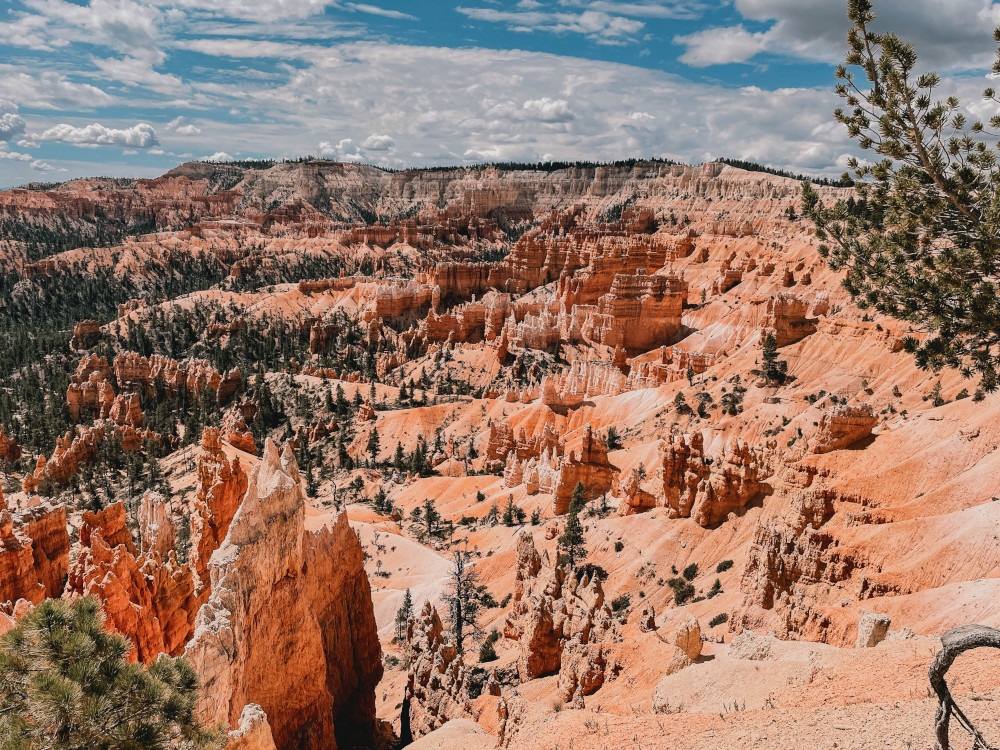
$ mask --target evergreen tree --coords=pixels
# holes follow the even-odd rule
[[[673,403],[674,407],[678,414],[685,415],[693,412],[687,402],[683,392],[678,392],[675,396]]]
[[[582,525],[578,516],[583,503],[574,502],[570,504],[563,533],[559,538],[558,543],[565,553],[565,557],[569,564],[571,569],[575,569],[577,560],[585,559],[587,554],[585,546],[586,542]]]
[[[787,378],[787,362],[778,359],[776,338],[769,332],[762,343],[761,366],[750,373],[762,378],[769,384],[782,385]]]
[[[514,504],[513,500],[513,496],[509,494],[502,518],[503,524],[509,527],[514,526],[517,515],[516,510],[518,510]]]
[[[577,558],[586,556],[585,541],[582,525],[579,519],[579,515],[585,507],[586,501],[586,490],[582,482],[577,482],[572,491],[564,532],[558,540],[559,544],[566,552],[566,558],[573,569]]]
[[[422,515],[426,526],[426,533],[428,537],[432,536],[438,528],[441,518],[440,514],[436,509],[433,499],[427,498],[423,505],[423,511]]]
[[[459,652],[463,652],[467,628],[471,629],[475,635],[479,633],[478,618],[481,607],[482,592],[478,583],[478,577],[471,563],[471,554],[465,551],[457,550],[453,554],[453,562],[448,593],[445,598],[449,611],[449,620],[455,645]]]
[[[347,450],[344,438],[345,429],[339,431],[337,447],[338,463],[341,469],[352,470],[354,463]]]
[[[370,456],[372,465],[376,464],[377,457],[379,450],[379,436],[376,428],[373,426],[366,445],[366,450]]]
[[[858,305],[926,328],[932,334],[922,341],[909,337],[903,343],[921,368],[959,367],[967,377],[978,372],[984,390],[994,391],[1000,383],[1000,294],[996,285],[1000,266],[1000,215],[996,211],[1000,173],[995,136],[979,121],[970,124],[957,97],[933,99],[942,79],[934,72],[917,73],[917,56],[912,45],[892,33],[876,34],[869,27],[875,19],[872,0],[848,0],[848,18],[853,25],[848,34],[846,64],[838,67],[836,92],[847,104],[833,114],[862,149],[873,153],[864,161],[850,160],[859,200],[852,206],[845,201],[824,207],[812,186],[803,185],[803,214],[815,223],[821,251],[832,268],[848,270],[843,284]],[[994,104],[1000,102],[994,89],[985,89],[984,98]],[[1000,116],[992,116],[988,128],[1000,129]],[[1000,72],[1000,54],[993,71]],[[1000,42],[1000,28],[993,37]]]
[[[349,412],[350,406],[345,397],[344,391],[341,384],[338,382],[336,389],[335,406],[337,415],[344,418]]]
[[[305,470],[306,492],[308,498],[315,499],[318,495],[318,491],[319,487],[316,479],[314,466],[311,461]]]
[[[197,675],[185,659],[162,656],[148,667],[127,662],[131,643],[121,635],[107,632],[98,599],[88,597],[76,601],[46,600],[29,612],[0,641],[0,742],[4,747],[65,749],[104,748],[108,750],[164,749],[184,744],[197,748],[220,748],[226,743],[224,730],[204,730],[195,717],[198,688]]]
[[[403,602],[401,606],[397,611],[395,618],[396,634],[397,642],[402,642],[405,636],[409,619],[412,615],[413,608],[410,588],[405,591]]]
[[[610,426],[605,437],[605,443],[608,450],[616,450],[622,447],[621,440],[616,428],[613,426]]]

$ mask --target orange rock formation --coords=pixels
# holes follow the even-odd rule
[[[374,687],[383,674],[368,579],[363,569],[361,547],[343,514],[334,525],[313,533],[304,531],[304,498],[294,457],[289,447],[282,453],[268,440],[260,464],[253,470],[247,494],[210,566],[212,594],[198,615],[196,633],[186,649],[203,684],[201,718],[235,727],[245,706],[255,702],[265,711],[277,747],[334,748],[342,742],[371,739],[374,731]],[[275,653],[289,654],[279,673],[274,670]]]

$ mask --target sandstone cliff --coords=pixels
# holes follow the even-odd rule
[[[196,633],[186,649],[203,683],[202,718],[235,727],[246,704],[255,703],[264,708],[277,748],[336,748],[340,739],[370,740],[374,729],[374,688],[383,673],[367,576],[363,570],[361,547],[343,514],[332,527],[307,533],[304,528],[304,497],[294,457],[289,447],[282,453],[269,441],[251,476],[247,493],[221,545],[210,560],[212,594],[198,615]]]

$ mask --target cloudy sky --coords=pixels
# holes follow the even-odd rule
[[[0,5],[0,187],[88,175],[154,176],[185,160],[313,155],[396,167],[506,160],[591,159],[660,156],[692,162],[728,155],[810,173],[840,174],[851,145],[833,120],[832,67],[842,59],[846,24],[843,0],[223,0],[1,0]],[[879,23],[914,41],[927,64],[946,73],[948,84],[966,96],[975,114],[989,114],[977,100],[996,51],[990,32],[1000,21],[1000,0],[877,0]]]

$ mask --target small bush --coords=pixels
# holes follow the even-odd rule
[[[617,553],[621,552],[624,548],[624,543],[620,540],[619,540],[615,542],[614,549],[616,553]]]
[[[499,604],[495,599],[491,593],[485,592],[480,600],[483,607],[489,609],[493,608],[497,608]]]
[[[728,559],[721,562],[717,565],[716,572],[718,573],[722,573],[732,568],[734,564],[734,560]]]
[[[695,587],[681,578],[673,578],[668,583],[674,593],[675,605],[680,606],[695,596]]]
[[[728,620],[728,613],[721,613],[710,619],[709,626],[713,628],[719,625],[726,623]]]
[[[479,652],[479,663],[486,663],[496,661],[498,657],[495,650],[494,644],[487,639],[480,647]]]
[[[684,568],[682,575],[688,581],[693,581],[697,576],[699,571],[699,567],[697,563],[693,563]]]
[[[487,676],[486,671],[481,667],[472,667],[468,674],[467,683],[467,691],[470,698],[475,699],[480,696],[484,687]]]
[[[617,614],[627,609],[631,603],[630,597],[628,594],[624,594],[612,600],[611,605],[612,611]]]

